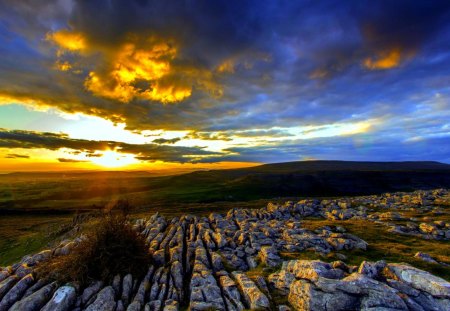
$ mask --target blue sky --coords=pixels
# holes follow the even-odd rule
[[[311,159],[368,160],[381,161],[430,160],[450,162],[450,21],[450,4],[446,1],[122,1],[22,1],[0,0],[0,155],[5,165],[37,167],[44,162],[65,167],[78,163],[85,166],[109,151],[117,159],[126,157],[127,161],[117,161],[116,166],[134,164],[140,166],[170,163],[196,163],[200,165],[225,162],[278,162]]]

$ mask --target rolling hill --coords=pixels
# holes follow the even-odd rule
[[[286,197],[363,195],[399,191],[411,191],[419,189],[450,188],[450,165],[437,162],[359,162],[337,161],[300,161],[294,162],[268,164],[247,168],[219,170],[198,171],[179,175],[165,176],[158,176],[143,172],[74,173],[66,174],[43,174],[46,178],[36,178],[36,173],[27,177],[27,173],[0,175],[0,212],[21,210],[34,211],[67,211],[97,209],[118,198],[125,197],[129,198],[140,207],[171,206],[178,208],[183,204],[212,203],[222,201],[233,202]]]

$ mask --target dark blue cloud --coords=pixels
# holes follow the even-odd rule
[[[449,117],[445,103],[450,97],[450,2],[446,1],[255,1],[77,1],[14,1],[2,0],[0,4],[0,95],[23,99],[34,99],[67,112],[81,112],[115,120],[125,120],[129,129],[160,129],[191,130],[213,134],[218,131],[233,133],[238,130],[359,122],[376,119],[378,123],[362,136],[340,137],[305,140],[296,144],[286,141],[274,146],[251,147],[229,150],[238,153],[227,159],[258,161],[290,160],[305,157],[345,159],[428,159],[449,161],[449,151],[442,146],[427,154],[433,144],[447,142]],[[174,38],[180,46],[177,65],[190,66],[211,72],[212,80],[223,88],[223,96],[215,97],[194,87],[192,95],[179,103],[169,105],[137,98],[126,104],[96,96],[86,90],[84,84],[89,71],[102,61],[100,53],[89,55],[69,55],[71,61],[83,70],[75,75],[54,70],[55,48],[45,39],[47,34],[64,28],[84,35],[91,45],[99,49],[113,49],[126,42],[131,34],[142,38],[154,35],[164,38]],[[214,70],[227,60],[234,66],[229,73],[219,74]],[[389,56],[393,62],[386,64],[376,64]],[[363,138],[371,144],[357,145]],[[398,147],[398,152],[387,152]]]

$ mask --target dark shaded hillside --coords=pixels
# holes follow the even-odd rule
[[[234,202],[276,198],[282,197],[332,196],[360,195],[399,191],[411,191],[419,189],[450,188],[450,165],[436,162],[356,162],[334,161],[304,161],[261,165],[254,167],[238,169],[200,171],[174,176],[153,176],[144,172],[122,172],[62,174],[14,174],[0,175],[0,213],[32,212],[68,212],[98,209],[119,198],[125,197],[131,199],[135,205],[144,208],[178,209],[185,208],[188,204],[211,203],[222,201]]]
[[[394,162],[370,162],[348,161],[296,161],[294,162],[272,163],[240,170],[245,170],[254,172],[279,173],[283,172],[286,173],[310,171],[391,171],[410,171],[433,170],[450,170],[450,165],[448,164],[432,161],[416,161]]]
[[[172,177],[165,182],[169,185],[185,188],[207,188],[217,186],[216,193],[210,193],[203,198],[197,198],[201,201],[206,200],[244,200],[260,198],[295,196],[329,196],[374,194],[393,191],[410,191],[420,189],[428,189],[442,187],[450,187],[450,165],[437,162],[357,162],[335,161],[302,161],[261,165],[256,167],[227,170],[201,171]]]

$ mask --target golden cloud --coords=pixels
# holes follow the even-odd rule
[[[81,33],[69,31],[64,29],[51,33],[47,34],[46,39],[52,42],[61,48],[66,50],[73,51],[78,51],[86,49],[87,45],[86,41],[84,37]]]
[[[63,71],[67,71],[71,69],[72,67],[72,65],[67,61],[62,61],[64,62],[58,61],[55,64],[55,66],[58,70]]]
[[[179,54],[180,49],[176,40],[151,36],[144,39],[136,35],[129,35],[125,43],[115,48],[99,46],[86,40],[80,33],[73,33],[66,30],[63,30],[47,35],[47,39],[58,45],[61,49],[76,52],[83,51],[85,55],[101,55],[99,61],[94,65],[94,69],[90,71],[84,82],[85,88],[96,96],[112,99],[125,103],[138,99],[157,101],[165,104],[180,102],[191,96],[195,88],[209,93],[217,97],[223,94],[222,88],[216,82],[213,72],[198,65],[186,63]],[[63,71],[71,70],[70,63],[57,59],[56,68]],[[58,51],[59,59],[62,54]]]
[[[383,51],[379,53],[376,58],[368,57],[363,61],[363,65],[367,68],[371,70],[378,70],[389,69],[397,67],[400,65],[402,58],[402,54],[400,48],[394,48],[387,51]]]

